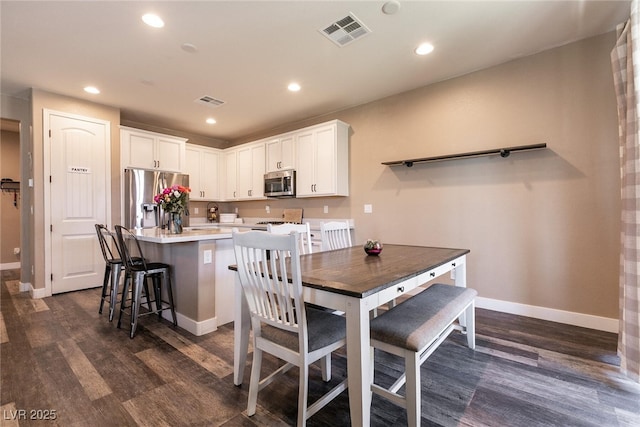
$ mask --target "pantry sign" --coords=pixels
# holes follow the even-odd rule
[[[91,172],[90,168],[88,167],[74,166],[68,166],[68,171],[69,173],[82,174],[90,174]]]

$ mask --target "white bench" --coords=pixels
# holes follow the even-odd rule
[[[410,298],[372,320],[370,330],[372,347],[403,357],[405,361],[405,373],[389,388],[384,388],[372,382],[372,392],[382,396],[407,410],[408,426],[419,427],[421,418],[420,373],[420,366],[429,357],[454,329],[466,332],[468,348],[475,349],[475,329],[474,300],[477,292],[473,289],[441,284],[434,284],[417,295]],[[406,392],[404,397],[397,392],[406,381]],[[460,323],[455,322],[460,317]]]

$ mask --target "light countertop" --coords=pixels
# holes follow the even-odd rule
[[[175,234],[169,233],[167,229],[156,228],[140,229],[135,230],[136,236],[140,241],[164,244],[171,243],[196,242],[210,240],[231,239],[232,228],[238,228],[239,231],[247,231],[252,229],[267,230],[267,224],[255,224],[265,219],[257,218],[246,218],[243,223],[209,223],[204,221],[193,221],[189,227],[185,227],[183,233],[179,234]],[[309,222],[311,230],[319,233],[320,227],[320,221],[302,219],[305,222]],[[326,221],[337,221],[334,219],[327,219]],[[353,227],[353,220],[349,220],[352,227]],[[347,220],[336,220],[338,221],[345,221]],[[276,218],[269,218],[273,220]]]
[[[182,234],[175,234],[169,233],[167,229],[156,228],[140,229],[136,230],[136,237],[141,241],[164,244],[169,243],[194,242],[208,240],[231,239],[232,227],[210,227],[193,229],[193,227],[186,227]]]

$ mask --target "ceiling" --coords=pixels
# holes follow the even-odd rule
[[[31,87],[120,108],[123,119],[230,141],[282,125],[359,105],[612,30],[629,17],[630,1],[394,1],[386,5],[396,13],[383,13],[384,1],[170,1],[149,2],[127,1],[2,1],[0,5],[1,33],[1,90],[4,95],[25,97]],[[340,48],[319,31],[352,12],[371,32]],[[167,25],[160,29],[148,27],[140,19],[147,11],[161,15]],[[436,46],[432,54],[419,57],[412,50],[423,40]],[[216,108],[193,101],[206,95],[225,102]],[[82,91],[87,84],[98,87],[102,93],[93,96]],[[294,80],[303,87],[298,93],[288,92],[287,85]],[[205,124],[207,117],[216,118],[216,125]]]

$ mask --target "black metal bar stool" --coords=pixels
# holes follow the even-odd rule
[[[171,282],[171,265],[158,262],[146,262],[139,242],[135,235],[125,227],[116,225],[115,229],[122,255],[126,274],[124,284],[119,317],[117,327],[120,328],[123,314],[129,307],[130,311],[131,323],[130,338],[134,337],[137,326],[138,316],[157,313],[159,321],[163,310],[167,309],[171,311],[174,326],[177,326],[177,321],[173,298]],[[149,300],[151,295],[147,292],[147,301],[149,305],[149,311],[145,313],[140,313],[141,294],[148,278],[152,279],[154,294],[154,301]],[[127,308],[126,296],[133,280],[131,303]],[[166,289],[169,301],[162,301],[162,288]],[[151,308],[151,303],[155,303],[156,309]],[[131,245],[126,245],[128,240]],[[137,258],[141,262],[136,262]]]
[[[101,249],[105,262],[105,268],[99,312],[101,315],[105,301],[109,301],[109,321],[113,320],[117,299],[121,271],[123,264],[121,258],[114,256],[112,248],[114,248],[119,252],[115,235],[104,225],[100,224],[95,224],[96,231]]]

